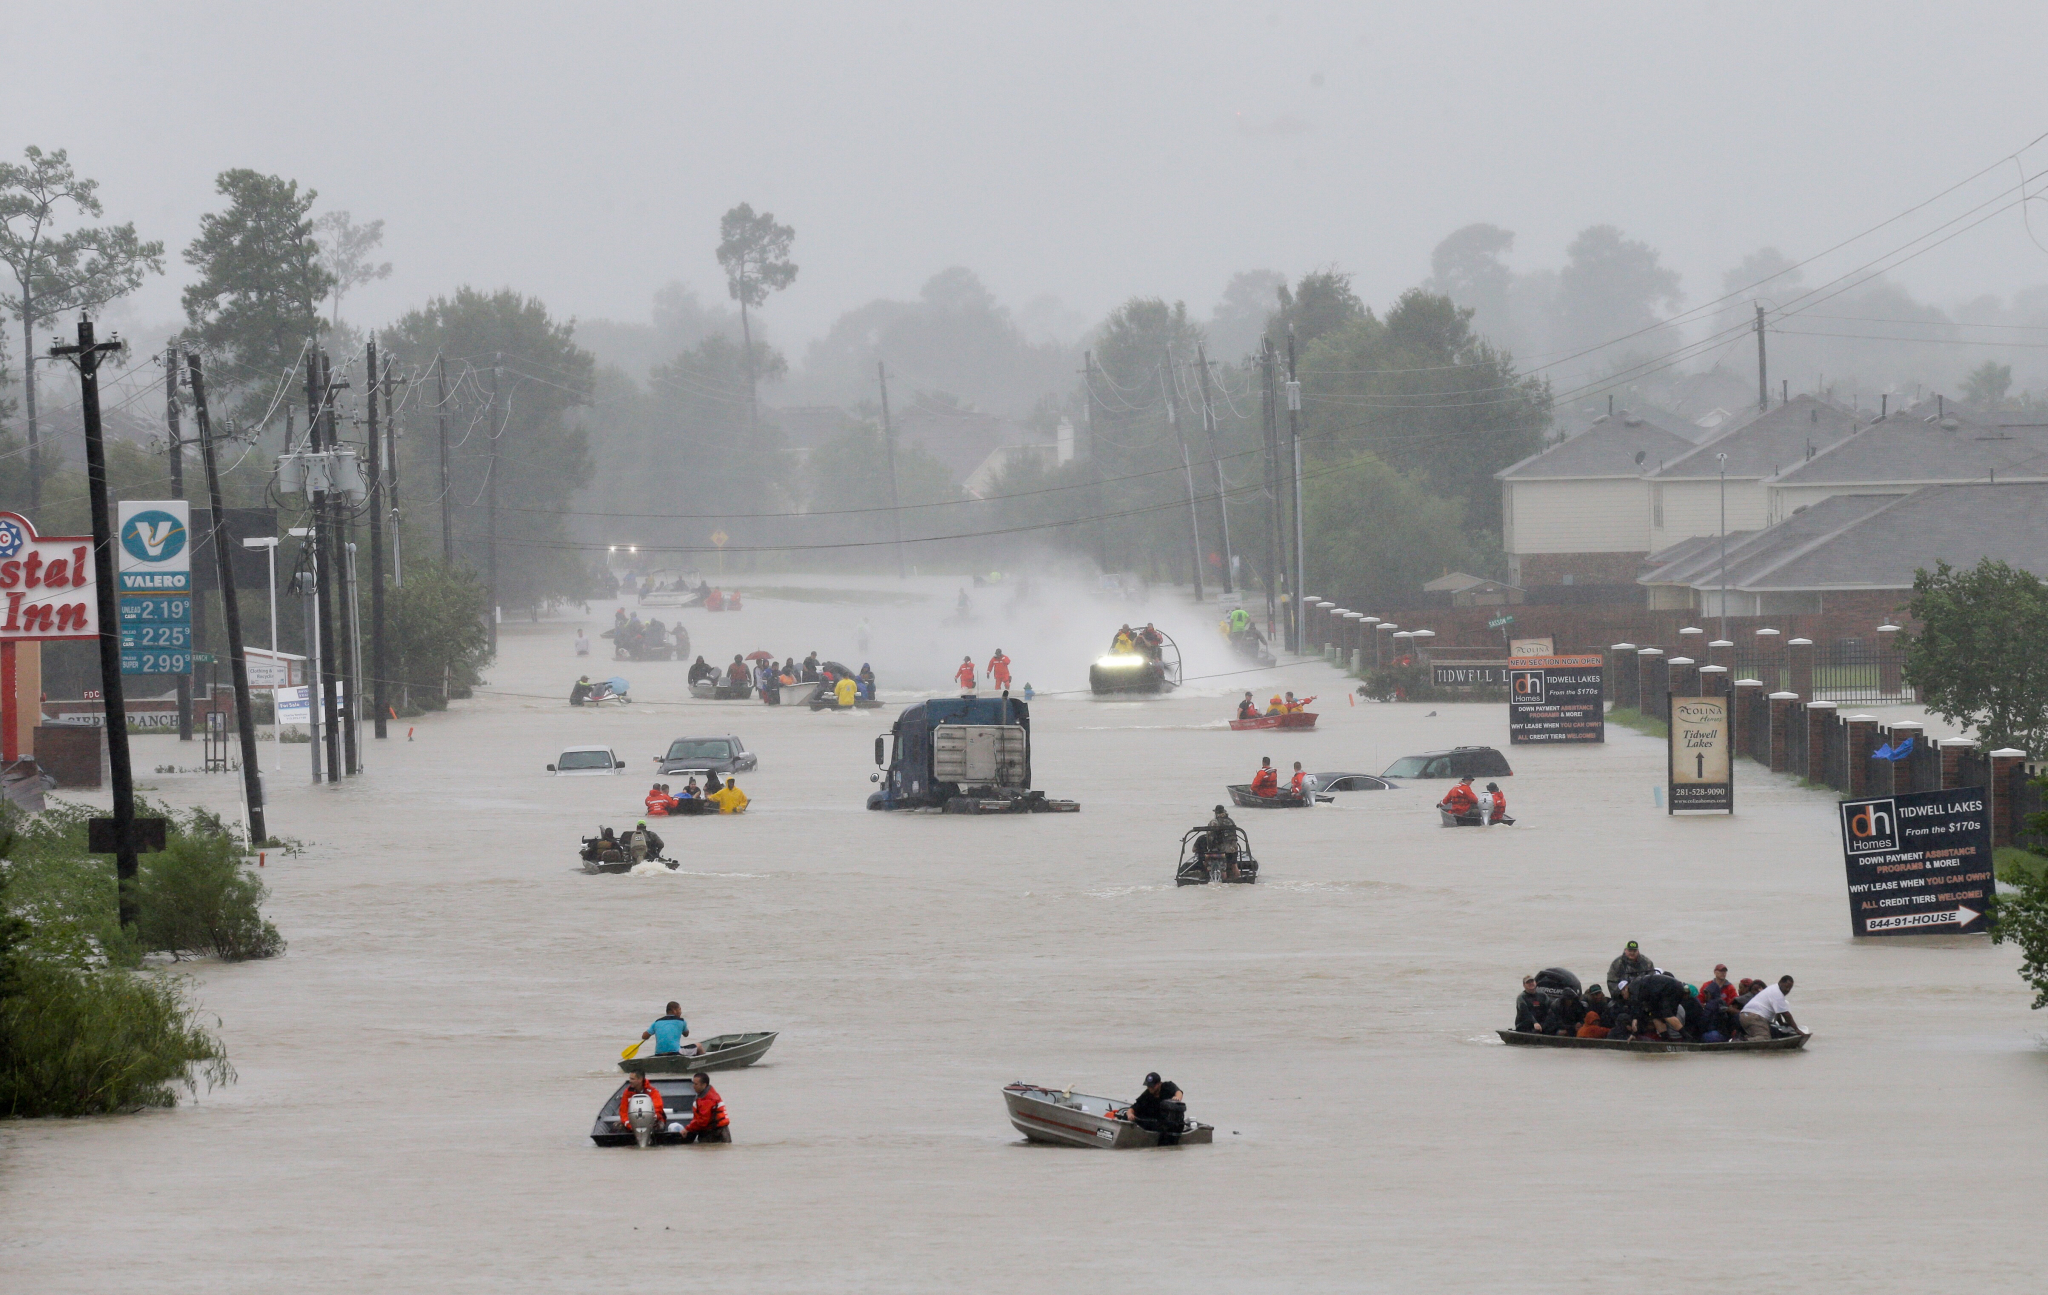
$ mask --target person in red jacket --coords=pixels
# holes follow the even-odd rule
[[[1513,825],[1515,820],[1507,815],[1505,796],[1496,782],[1489,782],[1486,787],[1489,814],[1488,823]]]
[[[684,1143],[705,1142],[731,1142],[729,1119],[719,1094],[711,1085],[707,1074],[700,1071],[692,1074],[692,1084],[696,1097],[691,1120],[684,1128],[682,1139]]]
[[[1010,659],[1003,652],[998,646],[987,664],[986,671],[993,686],[1000,689],[1008,689],[1011,684]]]
[[[1270,757],[1262,757],[1262,766],[1254,775],[1250,785],[1252,794],[1263,797],[1270,797],[1277,794],[1278,786],[1278,772],[1272,768]]]
[[[1310,784],[1310,775],[1304,771],[1299,761],[1293,763],[1293,771],[1289,786],[1291,794],[1298,797],[1313,799],[1313,788]]]
[[[973,691],[976,683],[976,677],[975,664],[970,656],[965,656],[961,665],[954,676],[957,682],[964,691]]]
[[[644,1073],[636,1073],[629,1079],[620,1099],[617,1114],[619,1123],[624,1130],[631,1131],[629,1112],[631,1098],[643,1093],[651,1097],[657,1130],[666,1124],[665,1106],[659,1089],[650,1083]]]
[[[676,802],[668,793],[663,784],[654,783],[644,800],[646,811],[649,816],[668,816]]]
[[[1450,790],[1439,804],[1440,809],[1455,816],[1461,817],[1472,814],[1476,810],[1478,802],[1476,794],[1471,786],[1472,778],[1468,775],[1460,779]]]

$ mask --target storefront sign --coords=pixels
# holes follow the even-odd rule
[[[1989,931],[1987,915],[1994,882],[1988,791],[1980,787],[1903,794],[1843,802],[1839,807],[1853,934],[1857,936],[1980,933]]]
[[[97,638],[97,609],[91,537],[45,537],[37,535],[28,520],[12,513],[0,513],[0,641],[41,641]]]
[[[1509,688],[1509,734],[1511,743],[1604,743],[1604,659],[1598,655],[1522,657],[1504,666]]]
[[[1732,811],[1732,732],[1727,699],[1682,697],[1668,696],[1668,813],[1693,810]]]
[[[191,588],[191,558],[189,506],[185,500],[119,501],[116,559],[120,593],[189,593]]]

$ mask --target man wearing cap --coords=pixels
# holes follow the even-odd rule
[[[1534,975],[1525,975],[1521,991],[1516,1000],[1516,1010],[1515,1031],[1526,1033],[1547,1033],[1552,1014],[1550,1001],[1540,992]]]
[[[1654,969],[1654,962],[1641,952],[1637,941],[1630,939],[1622,953],[1611,962],[1606,979],[1607,988],[1610,995],[1619,996],[1621,982],[1651,973]]]
[[[1164,1083],[1157,1072],[1149,1072],[1144,1079],[1142,1092],[1130,1103],[1129,1118],[1139,1126],[1156,1132],[1161,1129],[1161,1106]]]
[[[1710,992],[1726,1003],[1733,1003],[1737,995],[1737,987],[1727,979],[1727,964],[1715,964],[1713,979],[1700,985],[1701,994],[1703,998]]]

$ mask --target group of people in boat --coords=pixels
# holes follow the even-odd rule
[[[1248,612],[1240,606],[1232,609],[1222,623],[1221,629],[1233,648],[1241,655],[1256,661],[1265,649],[1266,639],[1257,628]]]
[[[1214,805],[1212,818],[1205,824],[1203,834],[1197,841],[1197,857],[1220,856],[1223,862],[1223,877],[1229,881],[1238,881],[1241,876],[1239,865],[1241,842],[1239,828],[1223,804]]]
[[[991,688],[997,691],[1007,691],[1012,685],[1011,660],[998,645],[984,668]],[[965,655],[954,676],[954,680],[964,692],[971,692],[976,690],[976,665],[972,655]]]
[[[728,1143],[732,1141],[729,1116],[721,1097],[703,1070],[691,1074],[694,1101],[688,1122],[670,1121],[658,1086],[650,1082],[644,1072],[631,1075],[621,1095],[618,1110],[618,1124],[630,1128],[632,1100],[637,1096],[649,1097],[657,1126],[679,1135],[683,1143]],[[698,1045],[686,1041],[690,1032],[678,1001],[668,1002],[663,1016],[655,1020],[641,1036],[643,1041],[653,1039],[655,1055],[697,1055]]]
[[[692,685],[703,683],[723,684],[736,692],[755,689],[764,704],[780,705],[780,688],[818,682],[840,707],[850,708],[860,700],[875,701],[876,678],[872,667],[865,661],[857,672],[847,673],[833,663],[823,663],[814,649],[801,663],[791,656],[778,665],[772,657],[764,655],[752,666],[742,654],[735,654],[730,664],[722,669],[710,665],[700,654],[690,668],[687,681]]]
[[[1525,976],[1516,1004],[1516,1032],[1631,1041],[1661,1040],[1715,1043],[1739,1040],[1759,1041],[1773,1038],[1773,1026],[1800,1031],[1787,1002],[1795,979],[1785,974],[1775,983],[1749,977],[1731,983],[1726,964],[1716,964],[1711,980],[1691,985],[1658,967],[1632,939],[1609,966],[1605,988],[1597,981],[1581,992],[1570,975],[1552,969]]]
[[[1299,699],[1290,691],[1271,697],[1265,710],[1261,711],[1255,702],[1253,693],[1247,689],[1238,705],[1237,718],[1244,719],[1300,713],[1304,712],[1307,706],[1316,700],[1315,696]]]
[[[671,817],[713,813],[743,813],[751,801],[738,787],[735,779],[728,777],[722,784],[716,770],[707,772],[705,784],[700,788],[694,776],[689,777],[681,793],[672,793],[669,784],[657,782],[653,784],[645,799],[646,812],[652,817]]]
[[[1314,804],[1318,781],[1313,774],[1305,772],[1299,760],[1293,763],[1292,774],[1283,791],[1279,771],[1274,768],[1270,757],[1262,757],[1260,768],[1255,772],[1249,785],[1252,795],[1269,798],[1283,796],[1305,800],[1310,805]]]
[[[629,614],[622,608],[616,610],[612,635],[616,657],[623,659],[629,657],[640,658],[670,654],[681,649],[688,641],[687,631],[679,624],[672,630],[656,617],[643,622],[636,613]],[[581,650],[579,630],[579,655]]]
[[[1488,782],[1482,792],[1473,788],[1471,774],[1460,777],[1436,807],[1466,824],[1513,825],[1516,820],[1508,815],[1505,795],[1497,782]]]
[[[598,836],[584,839],[581,857],[587,863],[630,863],[634,865],[653,860],[661,860],[666,842],[648,827],[645,820],[641,820],[621,837],[609,826],[601,827]]]
[[[1110,651],[1114,655],[1139,655],[1155,663],[1161,662],[1166,637],[1149,621],[1142,629],[1134,630],[1129,623],[1123,624],[1113,638]]]

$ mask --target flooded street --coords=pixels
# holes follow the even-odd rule
[[[367,743],[368,773],[337,788],[307,786],[302,744],[271,774],[273,831],[306,844],[263,869],[286,957],[185,968],[240,1077],[169,1110],[121,1118],[0,1123],[0,1283],[13,1292],[612,1291],[635,1282],[718,1291],[2016,1291],[2037,1289],[2048,1247],[2034,1227],[2048,1182],[2048,1052],[2013,950],[1970,937],[1851,941],[1831,795],[1738,764],[1735,817],[1670,818],[1656,803],[1664,744],[1614,727],[1604,747],[1510,751],[1512,830],[1445,832],[1431,809],[1442,783],[1351,795],[1315,812],[1238,812],[1264,866],[1258,886],[1174,889],[1175,845],[1265,755],[1317,771],[1377,771],[1400,755],[1463,743],[1506,746],[1505,705],[1351,705],[1337,672],[1314,661],[1241,676],[1204,619],[1163,593],[1131,610],[1050,585],[1029,598],[975,590],[977,625],[950,626],[955,584],[923,579],[905,602],[816,577],[769,577],[737,615],[682,614],[711,663],[757,648],[859,662],[854,627],[866,617],[886,707],[850,715],[687,700],[685,664],[576,659],[572,639],[610,626],[613,603],[502,631],[501,655],[478,697]],[[1595,979],[1628,938],[1682,978],[1796,975],[1793,1010],[1816,1037],[1803,1054],[1634,1057],[1502,1047],[1521,974],[1555,964]],[[1045,697],[1033,707],[1035,784],[1082,813],[1008,818],[866,813],[875,737],[901,707],[1000,644]],[[600,1150],[587,1136],[622,1049],[674,997],[696,1034],[780,1030],[762,1065],[714,1076],[734,1121],[732,1147]],[[632,823],[669,739],[732,732],[761,754],[748,814],[658,824],[683,870],[665,876],[583,876],[577,836]],[[1114,1155],[1026,1145],[1006,1122],[998,1088],[1015,1079],[1128,1098],[1153,1068],[1183,1085],[1215,1146]],[[1073,690],[1121,618],[1155,616],[1188,650],[1191,686],[1165,700],[1101,702]],[[1321,695],[1309,734],[1233,733],[1224,725],[1240,688]],[[548,778],[543,768],[565,744],[609,743],[630,766],[615,778]],[[579,671],[630,678],[635,705],[573,711],[563,700]],[[174,803],[229,803],[227,778],[140,774]],[[135,766],[198,762],[197,745],[139,739]]]

